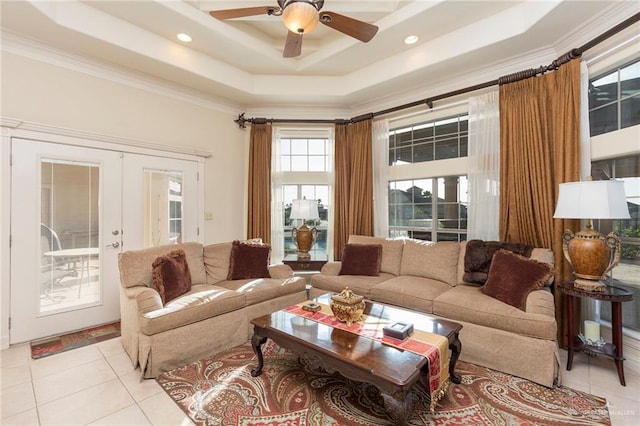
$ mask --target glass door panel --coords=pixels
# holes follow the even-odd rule
[[[144,169],[144,193],[146,198],[144,206],[144,246],[148,247],[179,243],[182,242],[182,223],[183,213],[182,209],[183,201],[182,192],[183,176],[181,171],[160,171]]]
[[[40,160],[41,178],[40,199],[41,211],[41,222],[37,225],[40,233],[40,255],[41,280],[38,315],[50,315],[58,312],[101,303],[102,295],[98,241],[99,231],[99,209],[100,165],[96,163],[71,163],[45,158]]]

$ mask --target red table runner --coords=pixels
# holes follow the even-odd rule
[[[303,305],[310,302],[308,301],[284,308],[288,312],[336,328],[379,341],[392,346],[423,356],[428,359],[429,367],[429,381],[431,400],[431,410],[435,409],[435,404],[445,393],[450,380],[448,367],[449,357],[448,338],[418,329],[420,324],[414,324],[414,333],[405,340],[400,340],[383,335],[383,327],[390,324],[389,321],[373,316],[363,315],[361,320],[354,323],[350,326],[335,319],[329,305],[320,304],[321,308],[318,312],[310,312],[302,309]]]

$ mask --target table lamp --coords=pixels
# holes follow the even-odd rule
[[[559,190],[557,206],[553,218],[585,219],[585,228],[575,234],[567,229],[563,234],[563,252],[565,257],[573,267],[575,277],[574,286],[580,288],[591,291],[603,291],[607,285],[601,280],[606,280],[606,274],[619,263],[621,252],[621,244],[619,239],[613,231],[605,237],[593,229],[591,219],[626,219],[630,218],[624,190],[624,182],[615,180],[593,181],[589,179],[585,181],[564,183],[559,185]]]
[[[304,260],[310,258],[309,252],[313,244],[317,241],[318,230],[314,227],[310,229],[306,224],[306,220],[315,220],[319,219],[318,206],[317,200],[298,199],[292,201],[292,206],[290,215],[290,219],[302,219],[302,225],[297,228],[293,227],[291,231],[292,240],[295,243],[298,250],[298,259]]]

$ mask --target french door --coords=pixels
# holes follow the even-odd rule
[[[194,161],[126,153],[109,150],[13,138],[12,143],[11,242],[11,271],[10,344],[23,342],[109,322],[119,319],[119,274],[117,259],[121,251],[173,243],[199,240],[198,223],[198,163]]]

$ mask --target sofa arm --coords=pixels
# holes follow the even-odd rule
[[[340,272],[341,268],[341,262],[339,261],[331,261],[333,262],[328,262],[321,268],[321,272],[323,275],[338,276]]]
[[[136,299],[139,314],[143,314],[157,310],[163,308],[162,300],[160,294],[154,289],[147,287],[142,291],[137,294]]]
[[[555,317],[555,306],[554,297],[550,290],[546,287],[542,289],[533,291],[528,296],[526,302],[526,312],[528,313],[545,315],[551,317]]]
[[[293,272],[292,268],[288,265],[284,264],[269,265],[269,271],[271,278],[280,279],[284,279],[293,277]]]

